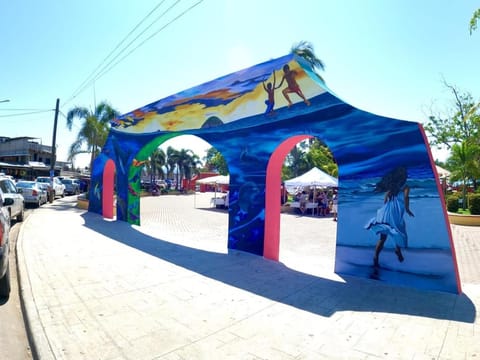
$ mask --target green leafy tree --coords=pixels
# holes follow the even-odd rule
[[[446,87],[450,90],[454,98],[454,106],[450,113],[445,116],[441,114],[437,115],[430,115],[428,120],[425,126],[425,130],[429,133],[430,145],[440,147],[444,146],[449,150],[453,144],[459,144],[465,140],[469,141],[477,139],[480,132],[480,117],[477,112],[479,108],[480,103],[475,103],[471,94],[460,92],[455,86],[444,83]]]
[[[93,160],[100,152],[107,138],[110,127],[110,121],[119,116],[119,112],[114,109],[106,102],[102,102],[95,107],[94,112],[84,107],[76,107],[68,111],[67,116],[67,127],[71,132],[75,118],[83,121],[81,125],[75,141],[71,145],[69,149],[69,160],[73,159],[76,155],[84,153],[91,153],[90,169],[92,169]]]
[[[307,142],[301,142],[292,148],[292,149],[286,156],[284,164],[287,169],[284,169],[283,174],[287,176],[283,179],[286,179],[299,176],[309,170],[309,165],[306,156]]]
[[[466,202],[467,199],[466,194],[466,185],[469,181],[477,178],[479,170],[478,155],[480,148],[478,145],[463,141],[462,143],[453,145],[451,155],[447,161],[447,165],[451,170],[450,180],[455,181],[461,180],[462,184],[462,206],[465,210],[467,205]]]
[[[431,146],[444,147],[452,151],[453,161],[447,161],[446,168],[454,174],[460,168],[464,170],[476,188],[480,169],[479,165],[480,161],[480,152],[476,150],[480,145],[480,118],[479,111],[480,103],[475,103],[472,96],[468,93],[462,93],[454,86],[444,83],[451,92],[454,98],[454,107],[450,114],[446,116],[436,115],[431,115],[428,121],[425,125],[425,129],[429,136]],[[465,181],[468,179],[461,175],[460,180]]]
[[[204,159],[205,161],[205,168],[209,171],[216,171],[222,175],[228,175],[229,173],[228,166],[226,161],[222,154],[215,148],[212,147],[207,150],[207,153]]]
[[[338,167],[331,152],[325,144],[315,138],[300,142],[292,149],[286,157],[282,169],[282,179],[284,180],[299,176],[308,171],[312,168],[316,167],[335,177],[338,177]]]
[[[325,144],[321,142],[317,139],[313,139],[313,141],[311,142],[309,150],[306,155],[306,158],[310,168],[316,167],[327,173],[332,176],[338,177],[338,167],[329,148]]]

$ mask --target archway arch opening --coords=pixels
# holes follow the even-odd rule
[[[289,192],[287,196],[282,192],[284,187],[281,182],[282,166],[285,165],[295,169],[299,167],[286,161],[287,155],[300,152],[293,150],[302,143],[304,149],[301,153],[300,162],[308,160],[304,168],[295,173],[291,173],[289,178],[301,175],[315,167],[337,177],[337,165],[329,148],[320,138],[310,135],[296,135],[282,142],[273,154],[269,162],[267,172],[266,223],[265,249],[264,256],[274,260],[281,261],[289,266],[305,272],[318,274],[320,267],[333,272],[337,229],[331,210],[333,195],[337,196],[338,187],[322,185],[316,181],[293,188],[288,187]],[[298,202],[294,198],[296,191],[305,191],[304,197],[308,197],[306,210],[303,214],[298,207]],[[328,156],[331,166],[327,169],[326,164],[319,164],[318,153],[319,149]],[[322,200],[325,200],[326,208],[322,207]]]
[[[138,209],[137,213],[128,215],[138,220],[136,224],[142,226],[146,232],[152,231],[152,235],[167,241],[171,238],[180,238],[187,243],[191,240],[196,242],[195,247],[218,251],[227,252],[228,230],[228,206],[218,206],[212,201],[215,195],[218,199],[225,196],[230,184],[210,184],[200,187],[195,181],[215,175],[220,171],[219,166],[207,165],[206,161],[211,154],[221,154],[213,144],[193,135],[181,135],[166,139],[160,136],[154,139],[143,147],[136,155],[130,170],[129,185],[132,189],[129,193],[129,209]],[[212,227],[217,228],[222,235],[221,243],[216,235],[214,239],[209,239],[209,234]],[[158,187],[156,192],[152,193],[152,179]],[[158,155],[160,160],[155,167],[151,165]],[[133,179],[140,183],[136,185],[130,183]],[[228,172],[228,166],[224,159],[226,171]],[[192,233],[196,234],[195,238],[190,237]],[[215,240],[215,245],[210,240]]]

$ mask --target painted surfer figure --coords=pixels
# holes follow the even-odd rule
[[[375,192],[385,192],[383,207],[377,210],[376,216],[368,222],[365,228],[373,231],[380,237],[376,245],[373,260],[374,267],[379,267],[379,256],[389,235],[395,241],[395,253],[399,261],[403,263],[404,259],[401,249],[408,247],[408,240],[404,218],[405,211],[410,216],[414,216],[409,206],[410,204],[409,197],[410,187],[406,184],[407,176],[407,169],[401,165],[385,175],[376,185]]]
[[[276,85],[275,70],[273,73],[273,83],[269,81],[266,85],[264,81],[262,84],[264,89],[267,94],[268,97],[265,103],[267,106],[265,113],[266,115],[270,115],[274,114],[275,98],[275,90],[279,88],[280,86],[281,85],[277,86]]]
[[[309,101],[304,95],[299,85],[296,80],[297,72],[291,69],[287,63],[283,68],[284,73],[281,81],[279,85],[280,88],[285,80],[288,85],[281,91],[288,103],[288,107],[292,106],[292,102],[288,94],[294,93],[298,95],[298,96],[302,98],[306,105],[310,105]]]

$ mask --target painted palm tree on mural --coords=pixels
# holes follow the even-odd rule
[[[119,112],[114,109],[106,102],[102,102],[96,106],[94,112],[84,107],[76,107],[68,111],[67,116],[67,127],[71,132],[75,118],[83,121],[75,141],[71,145],[69,151],[69,160],[73,159],[78,154],[91,153],[90,168],[91,171],[94,158],[99,154],[107,138],[110,127],[110,121],[119,116]]]

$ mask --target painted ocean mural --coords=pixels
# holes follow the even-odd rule
[[[272,154],[283,141],[295,135],[316,136],[330,148],[339,167],[339,211],[335,271],[340,274],[364,277],[399,285],[452,292],[458,292],[457,272],[449,230],[432,166],[428,146],[418,123],[382,117],[357,109],[339,99],[308,68],[301,65],[301,60],[289,55],[221,78],[158,101],[127,114],[114,121],[107,142],[102,151],[102,156],[113,159],[117,173],[117,196],[122,207],[117,213],[117,219],[140,225],[139,169],[154,148],[173,136],[191,134],[201,137],[222,153],[228,164],[230,173],[230,196],[228,248],[263,255],[265,236],[265,218],[271,215],[265,212],[266,176],[267,166]],[[383,204],[384,195],[374,191],[376,184],[386,173],[399,166],[405,167],[407,174],[406,182],[410,189],[410,207],[415,217],[404,216],[409,245],[403,251],[405,261],[399,262],[394,252],[393,242],[387,238],[377,266],[373,266],[373,258],[378,236],[364,227]],[[297,72],[298,84],[308,100],[304,100],[296,93],[289,94],[293,104],[289,104],[280,87],[283,68],[287,64]],[[271,98],[267,92],[268,82],[278,87]],[[101,171],[94,171],[94,183],[101,183]],[[106,160],[101,157],[95,165],[101,168]],[[97,212],[100,206],[93,204],[91,208]]]

